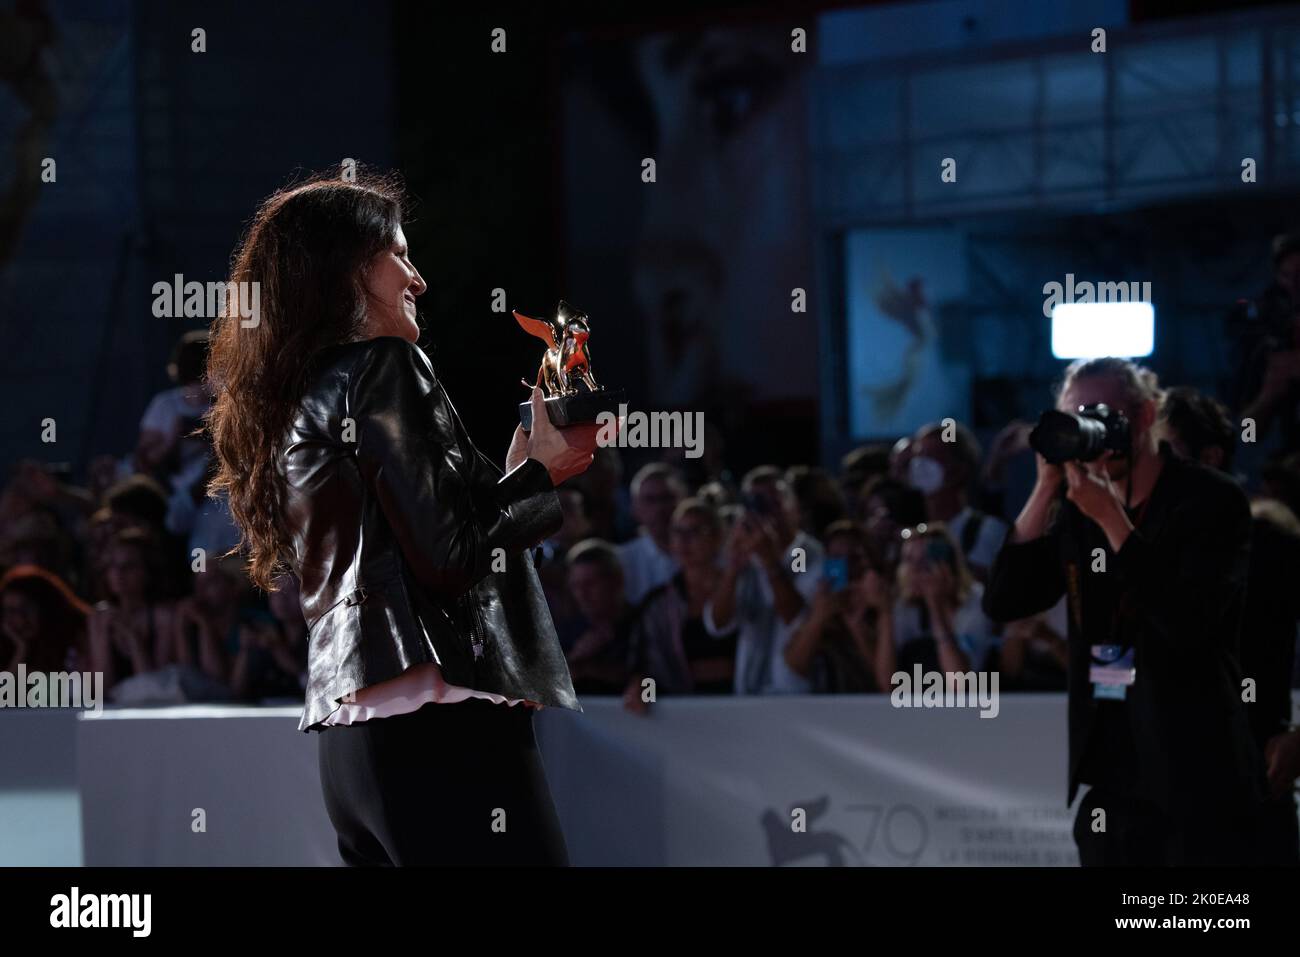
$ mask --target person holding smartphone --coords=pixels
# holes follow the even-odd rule
[[[785,662],[794,672],[811,680],[814,691],[829,693],[873,693],[889,687],[889,675],[876,674],[877,642],[892,613],[892,583],[871,558],[865,529],[848,519],[829,524],[825,533],[826,556],[821,577],[813,597],[808,615],[784,648]]]
[[[897,597],[892,614],[883,622],[882,639],[877,646],[876,674],[890,677],[898,671],[909,672],[919,663],[924,672],[940,672],[951,675],[982,667],[994,643],[993,626],[981,609],[982,589],[969,570],[959,548],[944,523],[925,523],[902,531]]]
[[[821,575],[822,544],[799,528],[797,503],[783,472],[775,466],[760,466],[747,473],[742,481],[743,509],[730,530],[723,573],[703,611],[704,627],[713,638],[727,638],[734,627],[738,629],[735,686],[736,694],[806,693],[812,688],[809,679],[794,672],[786,663],[783,650],[806,611]]]

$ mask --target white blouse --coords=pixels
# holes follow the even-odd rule
[[[522,703],[527,706],[541,709],[542,704],[524,699],[509,699],[502,695],[449,684],[445,681],[437,664],[427,663],[410,667],[399,676],[362,689],[355,693],[351,702],[345,702],[322,722],[326,726],[349,725],[373,719],[414,712],[428,702],[455,703],[473,697],[511,706]]]

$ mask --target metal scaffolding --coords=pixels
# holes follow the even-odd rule
[[[819,68],[810,89],[814,211],[822,228],[920,221],[973,213],[1149,201],[1242,188],[1242,160],[1255,160],[1257,183],[1269,189],[1300,182],[1300,113],[1296,85],[1300,70],[1300,11],[1280,11],[1107,32],[1105,52],[1092,53],[1090,34],[966,53]],[[956,160],[956,182],[941,181],[941,162]]]

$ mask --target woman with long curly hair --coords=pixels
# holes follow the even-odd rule
[[[282,568],[296,576],[309,633],[308,687],[300,731],[318,731],[321,784],[344,862],[355,864],[567,864],[567,854],[536,747],[531,709],[549,704],[580,711],[534,568],[531,549],[559,529],[562,518],[555,485],[587,469],[595,448],[596,426],[552,427],[535,388],[533,431],[516,430],[503,470],[475,448],[425,353],[418,346],[417,298],[428,288],[411,260],[402,227],[404,199],[394,178],[359,175],[354,182],[320,176],[277,192],[262,203],[234,257],[228,307],[212,327],[208,374],[216,399],[208,420],[220,466],[209,491],[228,495],[254,583],[269,591]]]
[[[43,568],[32,565],[18,565],[8,570],[0,579],[0,668],[13,674],[21,662],[29,671],[50,672],[66,670],[81,671],[87,667],[86,628],[90,609],[59,576]]]

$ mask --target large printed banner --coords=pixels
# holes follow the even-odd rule
[[[1064,695],[1004,695],[996,718],[981,718],[976,709],[894,709],[883,696],[831,696],[662,701],[648,718],[627,714],[613,702],[584,703],[585,714],[544,713],[538,727],[547,769],[574,863],[610,865],[1027,865],[1077,865],[1070,810],[1066,807],[1065,704]]]
[[[748,865],[752,866],[1073,865],[1077,862],[1065,800],[1065,701],[1062,695],[1005,695],[996,718],[981,718],[978,709],[896,709],[882,696],[683,699],[659,702],[648,716],[628,715],[616,699],[586,698],[582,714],[547,709],[536,717],[538,736],[574,865]],[[109,712],[78,721],[78,762],[86,865],[338,864],[334,836],[321,802],[314,737],[296,731],[297,709],[193,707]],[[437,761],[437,742],[430,741],[429,753],[411,759]]]

